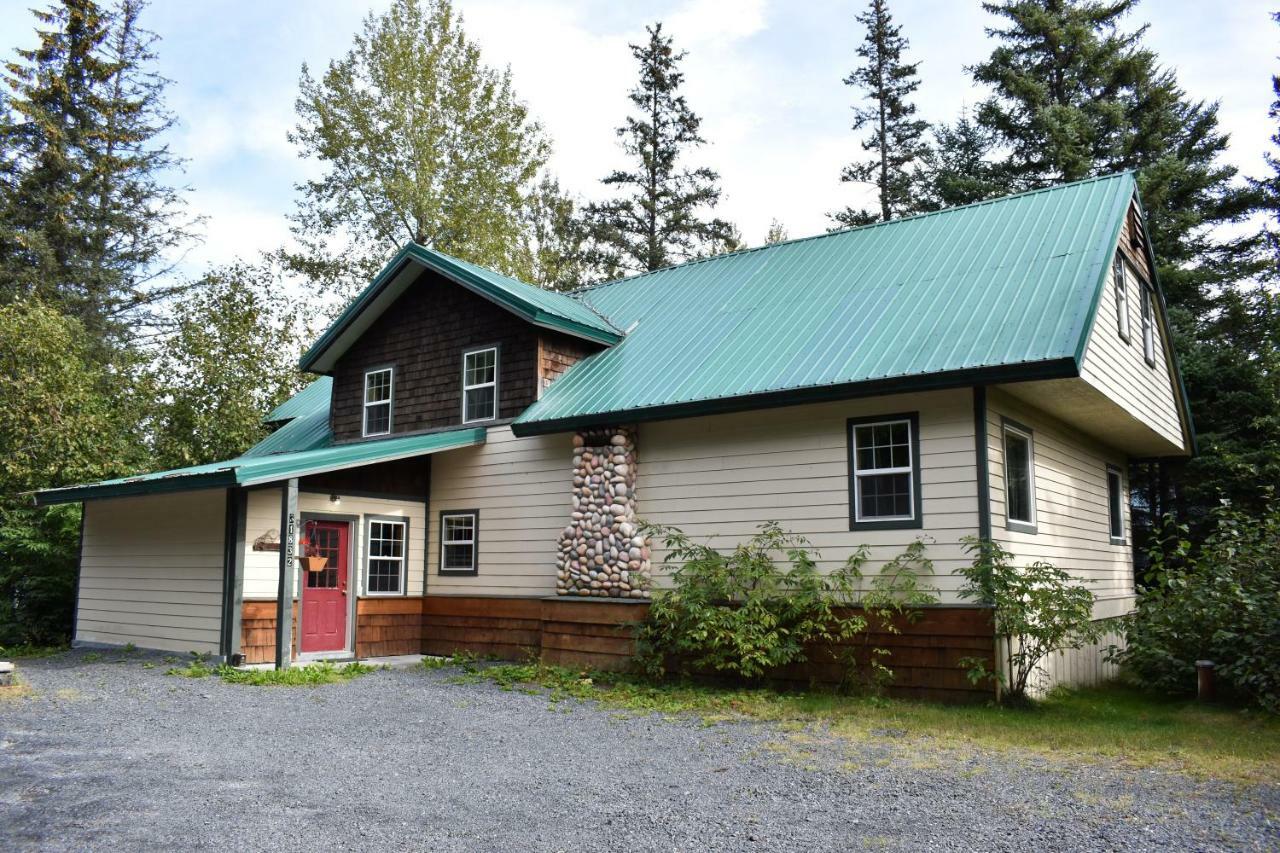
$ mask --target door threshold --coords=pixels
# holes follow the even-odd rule
[[[293,660],[293,664],[302,665],[327,661],[337,663],[348,663],[356,660],[355,654],[348,650],[340,650],[332,652],[314,652],[297,655]]]

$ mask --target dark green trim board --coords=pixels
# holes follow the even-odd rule
[[[73,644],[77,633],[80,591],[80,586],[83,568],[84,535],[88,503],[81,502],[81,514],[77,552],[77,570],[74,588],[73,611],[71,639]]]
[[[222,616],[220,628],[220,654],[224,661],[229,661],[240,651],[241,606],[243,598],[243,568],[245,545],[247,499],[243,489],[231,488],[226,490],[222,598]]]
[[[37,507],[109,497],[121,497],[215,488],[223,488],[236,485],[236,469],[229,467],[213,472],[189,475],[178,475],[168,478],[146,479],[112,484],[108,487],[92,484],[34,493],[34,499]]]
[[[920,432],[918,412],[911,412],[850,418],[846,420],[847,480],[849,503],[849,527],[850,531],[920,529],[923,525],[921,485]],[[861,425],[904,420],[909,423],[911,433],[913,518],[906,519],[857,521],[854,447],[854,427]]]
[[[992,532],[990,497],[990,482],[988,436],[987,387],[976,385],[973,389],[974,415],[975,459],[977,486],[978,518],[978,531],[979,539],[985,542],[991,540]]]
[[[1112,219],[1111,236],[1109,242],[1098,249],[1106,254],[1101,258],[1098,278],[1095,284],[1093,298],[1090,302],[1075,350],[1075,361],[1081,366],[1104,290],[1114,255],[1129,207],[1134,199],[1134,194],[1116,198],[1115,208],[1111,212]],[[1123,173],[1133,176],[1132,171]],[[1136,194],[1136,179],[1134,191]]]
[[[810,403],[862,398],[889,394],[970,387],[976,383],[999,384],[1062,378],[1077,378],[1080,372],[1073,357],[1036,362],[968,369],[941,373],[906,376],[835,385],[806,387],[773,392],[705,400],[640,409],[590,414],[546,421],[512,422],[512,431],[517,437],[564,432],[586,427],[615,425],[620,422],[634,423],[732,413]]]

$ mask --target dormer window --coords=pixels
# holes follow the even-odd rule
[[[493,420],[497,418],[497,399],[498,347],[488,347],[465,352],[463,359],[462,421],[465,423]]]
[[[368,437],[390,434],[391,428],[394,387],[394,370],[391,366],[366,371],[364,386],[363,421],[363,436]]]

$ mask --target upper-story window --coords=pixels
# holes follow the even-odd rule
[[[1113,276],[1117,314],[1118,331],[1120,336],[1127,344],[1130,340],[1128,281],[1126,263],[1117,251],[1113,265]]]
[[[1141,307],[1142,334],[1144,357],[1149,366],[1155,367],[1155,339],[1153,297],[1152,291],[1143,287]]]
[[[851,523],[851,529],[921,527],[920,510],[917,417],[911,414],[852,420],[849,424]]]
[[[1108,464],[1106,472],[1108,491],[1108,517],[1110,541],[1114,544],[1123,544],[1125,540],[1123,509],[1123,486],[1120,469]]]
[[[498,350],[496,346],[464,352],[463,366],[462,421],[466,423],[496,419],[498,402],[497,387],[498,363]]]
[[[1036,516],[1033,438],[1031,430],[1006,420],[1003,427],[1003,444],[1006,500],[1006,525],[1009,529],[1035,532]]]
[[[394,387],[394,370],[391,366],[366,371],[364,384],[363,423],[362,434],[367,437],[389,434],[391,430]]]

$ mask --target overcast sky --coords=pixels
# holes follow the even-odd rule
[[[585,197],[599,196],[599,178],[622,163],[614,131],[627,112],[626,94],[637,74],[626,44],[642,39],[644,25],[659,19],[687,52],[685,92],[709,143],[697,157],[720,172],[724,194],[719,213],[738,224],[749,244],[761,243],[771,218],[779,218],[794,237],[821,232],[827,225],[826,213],[850,203],[865,203],[858,188],[838,182],[840,166],[860,153],[849,125],[853,90],[840,83],[855,61],[854,51],[861,35],[854,17],[865,1],[670,0],[626,4],[607,0],[458,0],[468,30],[490,64],[511,66],[517,91],[548,130],[556,148],[551,167],[568,190]],[[178,119],[171,146],[189,161],[185,178],[194,210],[208,217],[204,244],[188,256],[187,271],[275,247],[287,238],[294,183],[316,167],[300,161],[284,136],[294,121],[293,105],[301,64],[320,67],[345,52],[364,15],[386,7],[387,0],[208,0],[194,3],[159,0],[145,13],[144,24],[160,35],[160,71],[173,80],[167,98]],[[1232,138],[1231,160],[1247,173],[1260,173],[1269,130],[1270,74],[1280,70],[1280,29],[1267,16],[1280,0],[1146,0],[1129,25],[1150,24],[1147,41],[1193,97],[1221,100],[1221,119]],[[924,119],[947,120],[982,97],[963,70],[991,51],[983,28],[993,22],[977,0],[893,0],[890,5],[909,39],[923,79],[917,102]],[[2,0],[0,28],[5,48],[28,45],[32,38],[31,0]]]

